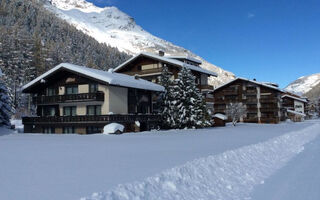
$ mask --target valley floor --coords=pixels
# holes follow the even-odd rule
[[[189,199],[249,199],[251,195],[253,199],[259,199],[263,191],[272,191],[275,181],[279,186],[279,199],[286,199],[284,194],[280,195],[281,187],[291,192],[291,187],[285,187],[288,179],[299,187],[299,180],[310,181],[319,185],[320,180],[304,178],[303,169],[309,166],[313,169],[316,165],[311,162],[315,153],[319,154],[319,148],[313,144],[318,144],[320,132],[320,121],[307,121],[302,123],[285,123],[276,125],[260,124],[239,124],[235,127],[231,126],[198,130],[178,130],[124,134],[119,136],[111,135],[54,135],[32,134],[7,134],[6,129],[0,129],[0,199],[60,200],[81,199],[118,199]],[[320,177],[316,170],[312,170],[316,177]],[[319,197],[316,189],[312,195]],[[305,145],[306,150],[302,151]],[[297,165],[302,167],[293,167]]]

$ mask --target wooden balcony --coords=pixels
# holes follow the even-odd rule
[[[34,103],[39,105],[44,104],[55,104],[59,103],[76,102],[96,101],[104,101],[104,93],[102,92],[98,92],[94,93],[88,93],[74,94],[64,95],[46,96],[42,96],[34,97],[33,100]]]
[[[278,112],[279,110],[279,108],[277,107],[261,107],[260,110],[260,112],[267,112],[265,113],[273,112],[271,113],[275,112]]]
[[[151,74],[149,75],[157,74],[161,74],[162,70],[162,68],[152,68],[154,69],[149,69],[137,71],[129,72],[125,72],[125,74],[133,76],[136,75],[148,76],[146,75]]]
[[[212,98],[206,97],[205,100],[206,103],[214,103],[214,98]]]
[[[262,98],[258,101],[260,101],[260,103],[278,103],[279,100],[276,98]]]
[[[214,89],[214,87],[210,85],[199,85],[198,88],[202,91],[213,91]]]
[[[226,95],[238,95],[238,91],[236,90],[223,90],[223,94]]]
[[[116,115],[103,115],[87,116],[89,115],[81,116],[61,116],[33,117],[26,117],[22,118],[22,120],[23,124],[27,125],[44,124],[48,125],[51,124],[106,124],[114,122],[121,123],[131,123],[136,121],[145,122],[157,122],[161,121],[161,115],[151,114],[130,114],[124,115],[118,114]]]

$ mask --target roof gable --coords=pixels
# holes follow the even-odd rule
[[[135,77],[110,71],[106,71],[88,68],[87,67],[66,63],[62,63],[43,74],[27,84],[22,88],[23,91],[35,85],[36,84],[38,84],[47,77],[61,69],[66,69],[73,72],[78,73],[90,78],[104,82],[111,85],[118,86],[133,88],[148,90],[155,91],[164,91],[164,88],[160,85],[141,79],[135,79]]]
[[[114,69],[116,72],[128,65],[130,63],[131,63],[140,57],[146,57],[154,59],[165,63],[174,65],[180,67],[185,67],[193,71],[197,71],[201,73],[207,74],[211,76],[217,76],[217,73],[207,70],[198,66],[194,66],[180,61],[178,60],[167,57],[157,55],[149,53],[141,53],[131,58]]]
[[[250,82],[261,86],[276,90],[282,92],[283,92],[282,90],[276,87],[269,85],[267,85],[267,84],[255,81],[244,78],[239,77],[226,83],[214,89],[214,91],[219,90],[222,88],[223,88],[236,81],[239,80]]]

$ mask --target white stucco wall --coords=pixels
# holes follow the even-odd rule
[[[294,100],[294,110],[298,112],[304,113],[304,103],[300,101]]]

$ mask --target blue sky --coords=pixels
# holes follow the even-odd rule
[[[195,1],[179,0],[88,0],[99,6],[115,6],[135,19],[137,23],[152,34],[186,48],[192,51],[212,63],[234,73],[238,76],[249,78],[255,78],[259,81],[270,81],[278,83],[283,87],[302,76],[320,72],[320,1],[312,0],[245,0],[241,1],[227,0],[201,0]]]

